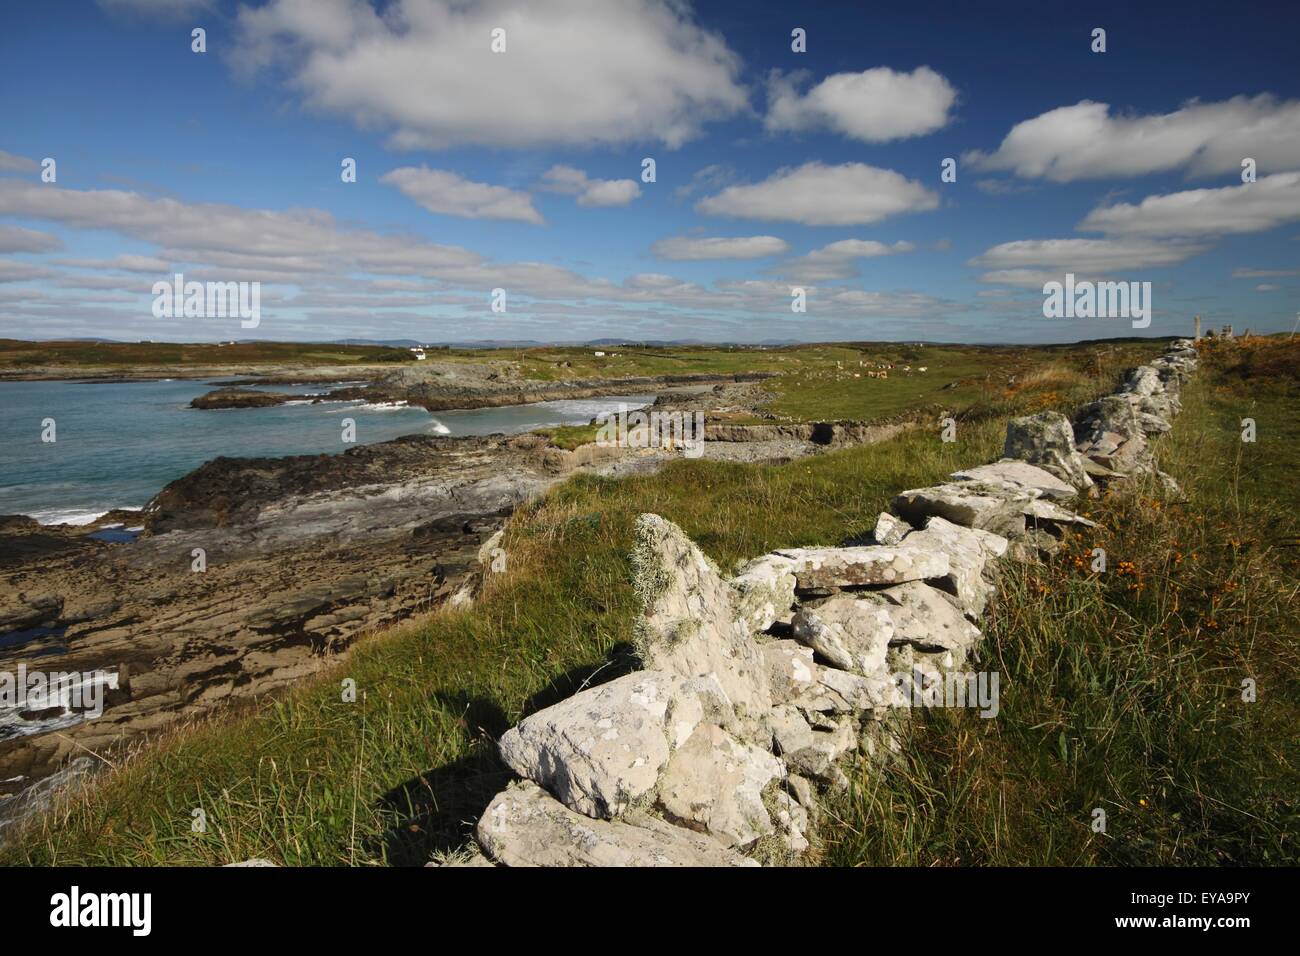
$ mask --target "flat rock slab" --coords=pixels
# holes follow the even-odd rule
[[[593,820],[569,809],[530,781],[515,784],[494,797],[478,823],[475,836],[486,853],[497,862],[510,866],[709,867],[736,866],[758,866],[757,862],[727,848],[707,836],[677,827],[653,817],[639,815],[626,821]]]
[[[930,487],[905,490],[891,500],[891,510],[915,526],[922,526],[928,518],[936,516],[958,525],[990,531],[1006,536],[1016,536],[1024,532],[1024,508],[1040,496],[1036,490],[1011,488],[1003,484],[981,481],[955,481]]]
[[[1072,485],[1042,468],[1026,462],[1013,459],[1003,459],[997,462],[955,472],[949,477],[961,481],[979,481],[1005,486],[1011,490],[1037,491],[1041,496],[1058,500],[1067,500],[1077,496],[1078,490]]]
[[[870,546],[835,548],[804,548],[780,550],[774,553],[793,560],[798,589],[805,590],[873,585],[890,585],[907,581],[942,577],[948,573],[947,557],[944,553],[903,545],[895,546]]]
[[[619,816],[652,793],[673,751],[686,742],[701,722],[729,723],[734,717],[717,683],[707,678],[689,679],[661,672],[639,671],[585,691],[530,716],[503,735],[498,746],[504,762],[517,773],[545,787],[568,806],[588,816],[606,818]]]

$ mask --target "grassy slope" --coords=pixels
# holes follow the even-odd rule
[[[260,856],[301,864],[423,862],[431,851],[457,846],[486,801],[506,780],[490,740],[523,714],[573,692],[595,673],[601,681],[619,672],[634,615],[627,560],[633,519],[642,511],[656,511],[677,522],[724,566],[778,546],[833,542],[866,530],[892,494],[998,454],[1005,414],[1043,405],[1077,402],[1111,386],[1115,367],[1108,364],[1061,392],[1057,372],[1015,390],[960,429],[957,444],[941,444],[931,430],[913,432],[881,445],[853,448],[781,466],[746,466],[699,461],[680,461],[657,475],[614,481],[588,477],[571,480],[513,521],[506,543],[510,564],[471,611],[432,617],[367,641],[333,672],[241,717],[179,733],[122,765],[101,787],[71,804],[0,861],[36,863],[213,863]],[[902,858],[869,848],[864,839],[845,837],[825,848],[836,863]],[[854,805],[837,805],[847,835],[884,825],[872,806],[857,820]],[[339,680],[354,677],[363,697],[356,705],[340,701]],[[1035,639],[1048,660],[1066,653],[1046,634]],[[208,817],[207,833],[191,832],[191,812],[200,806]],[[954,773],[936,752],[931,770],[941,779]],[[973,853],[936,855],[945,861],[981,859]],[[1033,806],[1007,808],[1017,823]],[[1179,430],[1202,415],[1195,408],[1180,420]]]

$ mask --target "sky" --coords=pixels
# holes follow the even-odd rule
[[[1296,5],[1016,4],[677,2],[670,0],[391,0],[103,0],[49,1],[0,11],[0,337],[180,341],[269,340],[576,341],[598,340],[1068,342],[1097,337],[1190,334],[1193,319],[1258,332],[1292,330],[1300,307],[1300,76],[1293,51],[1300,21]],[[1138,330],[1128,318],[1044,317],[1045,282],[1076,280],[1150,283],[1151,324]],[[234,316],[155,316],[155,282],[258,282],[260,317],[254,330]]]

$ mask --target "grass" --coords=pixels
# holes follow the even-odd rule
[[[124,758],[96,787],[64,804],[0,854],[4,864],[219,864],[255,856],[304,865],[410,864],[461,845],[486,802],[507,780],[491,741],[521,716],[626,668],[635,610],[628,561],[635,515],[650,510],[675,521],[724,567],[774,548],[840,541],[866,531],[893,494],[998,455],[1006,415],[1051,405],[1067,407],[1113,387],[1122,349],[1067,362],[1081,377],[1046,375],[1044,383],[1005,386],[963,417],[956,444],[941,443],[936,429],[916,429],[882,444],[850,448],[782,465],[752,466],[699,460],[676,462],[657,474],[616,480],[585,476],[570,480],[512,519],[505,542],[508,570],[490,577],[479,601],[468,611],[439,613],[362,642],[330,672],[239,714],[180,729]],[[1010,573],[1008,598],[993,611],[989,645],[1004,676],[1002,714],[995,722],[942,713],[918,728],[915,761],[895,772],[861,776],[853,794],[833,804],[821,854],[829,863],[1109,861],[1088,837],[1086,809],[1109,806],[1113,836],[1144,820],[1144,843],[1125,840],[1130,859],[1153,862],[1209,832],[1240,859],[1277,860],[1295,808],[1278,788],[1290,772],[1296,714],[1274,701],[1294,700],[1294,660],[1281,655],[1288,626],[1279,617],[1296,595],[1272,589],[1295,570],[1256,546],[1226,548],[1224,534],[1186,507],[1177,524],[1156,521],[1146,500],[1099,504],[1115,509],[1113,562],[1133,558],[1142,578],[1114,573],[1096,581],[1063,569],[1081,602],[1067,605],[1045,568]],[[1218,397],[1207,382],[1189,392],[1189,407],[1173,437],[1186,450],[1166,463],[1193,492],[1226,509],[1219,476],[1197,477],[1205,455],[1227,463],[1214,415],[1231,417],[1240,389]],[[1178,606],[1200,643],[1167,637],[1168,604],[1154,603],[1169,569],[1157,562],[1173,531],[1205,538],[1182,552],[1211,571]],[[1279,435],[1291,397],[1270,398],[1251,381],[1262,436]],[[1250,711],[1228,710],[1227,689],[1246,666],[1259,675],[1261,702]],[[1240,586],[1220,597],[1213,636],[1195,621],[1230,580]],[[1254,606],[1252,624],[1239,623],[1238,603],[1258,589],[1275,596]],[[355,679],[358,702],[343,702],[339,682]],[[1277,451],[1262,440],[1242,454],[1265,458]],[[1268,499],[1257,490],[1234,521]],[[191,828],[195,808],[205,811],[206,831]],[[1242,525],[1237,540],[1251,543],[1254,525]],[[1140,812],[1121,802],[1139,799],[1154,807]],[[1268,747],[1275,748],[1275,768],[1260,762]],[[1221,772],[1238,787],[1218,786]]]
[[[98,343],[82,341],[55,341],[33,342],[0,338],[0,368],[17,371],[40,367],[56,367],[209,366],[279,363],[309,366],[347,365],[414,361],[412,354],[407,349],[379,346],[352,346],[281,342],[250,342],[225,345],[165,343]]]
[[[968,712],[936,711],[918,720],[904,759],[888,770],[859,767],[850,792],[831,803],[824,852],[835,865],[1185,865],[1296,864],[1300,822],[1300,656],[1295,503],[1300,440],[1294,376],[1300,349],[1274,340],[1211,352],[1206,371],[1186,392],[1184,414],[1158,448],[1160,462],[1183,486],[1185,501],[1150,481],[1097,503],[1093,510],[1106,530],[1079,537],[1061,555],[1041,565],[1009,565],[999,602],[986,618],[985,668],[1001,674],[1001,710],[987,721]],[[1240,419],[1255,416],[1260,438],[1254,445],[1240,441]],[[1109,571],[1097,575],[1090,568],[1092,547],[1106,549]],[[1291,376],[1267,372],[1265,361],[1286,358]],[[1256,681],[1258,700],[1244,702],[1242,681]],[[1097,808],[1107,814],[1104,834],[1092,827]]]

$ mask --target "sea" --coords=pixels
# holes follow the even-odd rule
[[[0,514],[26,514],[43,523],[89,523],[110,509],[139,509],[168,483],[215,457],[267,457],[341,452],[352,445],[342,443],[343,418],[355,421],[356,444],[380,442],[411,434],[465,436],[525,432],[540,427],[586,423],[602,412],[642,407],[654,401],[654,395],[626,395],[430,413],[421,408],[398,403],[373,403],[362,400],[313,403],[310,395],[323,391],[322,385],[274,386],[273,391],[304,396],[298,401],[266,408],[202,410],[189,408],[189,401],[217,386],[216,381],[165,379],[149,381],[107,382],[45,381],[0,382]],[[49,435],[52,418],[54,442],[41,440]]]

